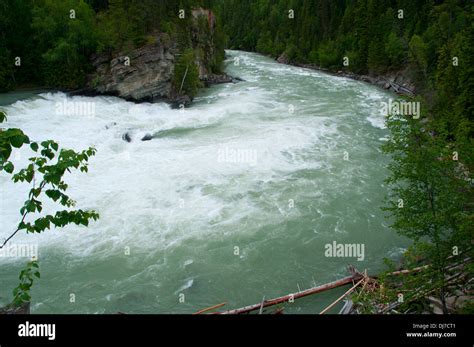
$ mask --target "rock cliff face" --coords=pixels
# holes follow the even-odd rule
[[[99,94],[118,96],[128,100],[140,102],[145,101],[151,102],[171,98],[173,91],[171,80],[173,75],[175,62],[176,48],[171,44],[165,44],[163,38],[158,35],[155,42],[134,50],[127,54],[120,54],[115,57],[104,55],[96,57],[92,62],[97,72],[90,78],[89,87]]]
[[[145,102],[168,101],[177,106],[181,104],[186,105],[191,102],[192,96],[178,94],[172,82],[175,66],[179,52],[177,40],[164,33],[153,35],[153,41],[132,51],[113,54],[103,54],[92,57],[92,63],[96,72],[90,76],[86,89],[77,92],[76,94],[101,95],[109,95],[118,96],[130,101]],[[214,15],[211,11],[203,9],[194,9],[191,14],[194,25],[191,26],[191,39],[193,47],[197,53],[195,62],[198,66],[199,76],[204,85],[233,82],[234,80],[225,74],[217,75],[211,72],[211,62],[215,61],[216,54],[221,54],[215,46],[213,37],[216,29],[216,21]]]

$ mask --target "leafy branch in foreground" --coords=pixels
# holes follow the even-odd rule
[[[34,277],[40,278],[39,267],[37,260],[34,259],[27,263],[26,269],[21,271],[19,277],[20,283],[13,291],[14,298],[13,301],[13,305],[18,307],[22,305],[23,303],[30,302],[31,298],[30,294],[30,290],[32,286],[34,281]]]
[[[0,171],[12,175],[13,183],[26,182],[32,185],[27,198],[20,210],[21,219],[17,227],[0,245],[1,250],[17,233],[23,230],[28,233],[40,233],[52,227],[60,228],[70,224],[88,226],[91,219],[95,221],[99,218],[99,214],[93,210],[71,209],[77,203],[66,194],[68,187],[64,180],[64,175],[78,168],[82,172],[88,172],[88,161],[96,152],[95,148],[91,147],[81,152],[76,152],[69,149],[60,149],[58,144],[51,140],[44,141],[40,143],[32,142],[22,130],[14,128],[0,128]],[[39,264],[35,261],[29,263],[27,268],[20,273],[20,285],[14,292],[14,303],[19,304],[31,298],[28,293],[33,281],[29,281],[31,273],[40,275],[37,270],[32,272],[31,267],[37,268]],[[25,145],[29,145],[30,150],[36,154],[28,159],[29,163],[26,167],[15,172],[15,166],[10,160],[13,149],[19,149]],[[53,214],[48,214],[34,218],[30,216],[43,212],[43,204],[41,200],[46,197],[62,206],[66,207],[67,209],[57,211]],[[0,123],[6,122],[6,114],[0,111]]]

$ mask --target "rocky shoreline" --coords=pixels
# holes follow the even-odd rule
[[[138,91],[144,94],[141,98],[127,93],[122,93],[117,90],[99,90],[93,87],[86,87],[81,89],[65,92],[70,96],[87,96],[91,97],[98,96],[113,96],[118,97],[130,102],[141,103],[150,102],[148,103],[164,102],[170,104],[172,108],[189,107],[193,101],[193,97],[185,94],[181,95],[174,94],[166,95],[155,94],[152,92],[148,94],[138,88]],[[236,83],[244,81],[238,77],[233,77],[226,74],[212,74],[208,76],[204,76],[200,79],[204,87],[208,88],[214,85],[230,83]]]
[[[413,81],[407,76],[409,74],[405,71],[392,72],[377,76],[365,75],[342,71],[343,70],[335,71],[312,64],[301,64],[296,62],[290,61],[286,55],[283,54],[275,60],[282,64],[283,64],[316,70],[335,76],[350,78],[351,79],[365,82],[376,86],[385,90],[391,91],[403,96],[414,97],[417,93],[416,87]]]

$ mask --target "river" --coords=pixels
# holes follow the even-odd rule
[[[91,163],[88,174],[73,173],[66,176],[70,194],[77,202],[77,208],[96,209],[102,217],[88,228],[73,226],[34,235],[19,234],[11,243],[38,245],[41,279],[34,284],[32,313],[189,313],[226,301],[226,308],[234,308],[297,291],[346,276],[347,263],[374,273],[383,269],[383,257],[397,258],[408,243],[388,228],[389,222],[380,209],[387,191],[384,181],[388,159],[379,149],[387,135],[379,105],[393,95],[368,84],[315,71],[279,64],[264,56],[229,50],[225,71],[246,81],[240,83],[217,85],[202,91],[190,109],[173,111],[167,104],[135,104],[113,97],[68,97],[63,93],[46,92],[2,107],[8,114],[8,127],[21,127],[34,141],[54,139],[63,147],[79,150],[94,144],[98,151]],[[2,172],[0,205],[1,239],[14,230],[20,218],[19,210],[29,189],[28,185],[12,184]],[[26,259],[2,257],[0,261],[0,304],[8,303]],[[345,290],[341,289],[302,299],[287,305],[285,313],[317,313]],[[364,244],[364,259],[326,257],[325,246],[334,242]],[[92,103],[95,114],[66,115],[56,112],[65,102]],[[18,167],[27,163],[28,151],[23,150],[12,157]],[[150,141],[140,141],[147,133],[155,137]],[[121,138],[128,132],[132,140],[129,144]],[[46,204],[45,211],[52,211],[54,204]]]

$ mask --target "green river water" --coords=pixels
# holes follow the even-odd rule
[[[71,196],[78,201],[77,208],[93,208],[101,214],[101,219],[87,228],[71,226],[37,235],[19,235],[12,242],[16,244],[34,244],[38,246],[41,277],[34,285],[31,311],[38,313],[189,313],[226,301],[226,308],[235,308],[290,293],[346,276],[347,263],[374,273],[383,269],[383,257],[396,259],[408,243],[388,228],[389,222],[380,209],[387,191],[385,183],[387,159],[379,149],[387,134],[379,105],[393,96],[371,85],[310,70],[278,64],[271,59],[252,53],[229,51],[225,69],[231,75],[241,77],[244,82],[214,86],[201,92],[192,108],[174,111],[166,104],[135,104],[111,97],[72,97],[50,92],[24,98],[16,94],[0,95],[1,108],[8,112],[8,126],[21,128],[34,140],[55,139],[62,146],[79,150],[94,144],[98,151],[87,174],[67,175]],[[13,185],[2,173],[0,207],[1,239],[14,230],[20,218],[19,210],[29,189],[28,185]],[[8,303],[26,259],[0,257],[0,304]],[[285,313],[317,313],[346,290],[342,289],[304,298],[286,306]],[[331,242],[364,244],[365,259],[325,257],[325,245]],[[95,116],[58,115],[57,104],[69,101],[94,103]],[[29,154],[23,150],[13,157],[17,165],[25,164]],[[133,142],[123,142],[122,135],[128,131]],[[146,134],[155,135],[153,140],[144,142],[140,140]],[[46,204],[45,211],[52,211],[54,205]]]

